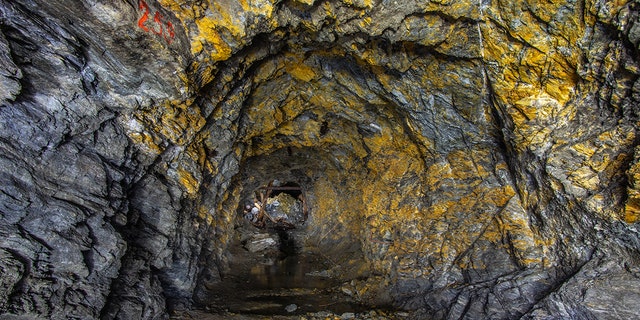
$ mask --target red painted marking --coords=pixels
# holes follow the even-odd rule
[[[139,8],[140,10],[144,10],[143,15],[138,21],[138,26],[145,31],[147,32],[150,30],[144,24],[148,19],[148,17],[150,10],[148,6],[144,0],[139,0]]]
[[[166,37],[166,35],[165,35],[165,39],[170,45],[173,40],[175,36],[175,30],[171,22],[167,22],[167,31],[169,35],[169,38]]]
[[[151,11],[145,0],[139,0],[139,8],[142,12],[142,16],[138,21],[138,27],[147,32],[151,31],[153,33],[159,36],[162,36],[168,44],[172,44],[171,43],[175,37],[175,29],[172,23],[169,21],[166,22],[166,28],[162,28],[165,24],[163,20],[165,19],[159,11],[155,11],[153,19],[154,24],[151,28],[144,24],[149,20],[149,15]]]
[[[159,31],[157,31],[152,28],[152,32],[156,34],[157,35],[162,35],[163,33],[162,20],[161,22],[162,16],[159,11],[156,11],[154,17],[154,21],[159,27]]]

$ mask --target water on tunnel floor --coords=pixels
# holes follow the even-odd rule
[[[320,253],[308,250],[295,239],[302,236],[299,231],[279,229],[260,232],[268,232],[270,236],[278,239],[278,245],[260,252],[251,252],[243,246],[248,237],[255,236],[256,231],[241,230],[238,237],[231,246],[229,253],[229,267],[223,275],[222,280],[210,294],[208,309],[219,312],[229,312],[241,314],[267,315],[295,315],[323,311],[328,311],[338,314],[349,312],[359,312],[370,309],[357,303],[349,296],[340,291],[341,280],[334,273],[338,268],[332,260]]]

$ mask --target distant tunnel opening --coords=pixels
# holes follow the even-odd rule
[[[272,180],[266,185],[255,190],[252,201],[247,201],[243,211],[245,219],[251,222],[253,226],[262,229],[268,229],[285,230],[298,228],[303,226],[308,216],[308,208],[303,190],[297,183],[289,182],[282,184],[277,180]]]

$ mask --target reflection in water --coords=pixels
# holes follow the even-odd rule
[[[237,243],[233,252],[233,256],[230,260],[230,267],[222,280],[211,293],[209,306],[214,310],[226,310],[237,313],[268,315],[289,314],[301,314],[329,310],[335,312],[356,312],[364,310],[363,306],[348,302],[349,298],[336,289],[340,284],[339,280],[331,275],[331,269],[335,266],[321,255],[305,251],[301,248],[296,246],[295,238],[291,230],[276,230],[280,241],[279,250],[270,252],[260,252],[252,253],[242,248],[241,244]],[[294,304],[297,308],[293,311],[287,311],[286,307]]]
[[[318,276],[323,270],[325,275],[327,265],[316,256],[307,254],[296,254],[294,255],[284,256],[283,258],[271,259],[265,263],[253,266],[250,272],[251,277],[250,281],[256,289],[274,289],[283,288],[287,289],[300,288],[328,288],[336,283],[326,276]]]
[[[282,229],[278,229],[279,244],[280,254],[276,257],[270,258],[266,262],[252,267],[250,273],[252,282],[256,289],[274,289],[283,288],[287,289],[300,288],[317,288],[321,289],[329,287],[336,284],[327,277],[317,276],[321,270],[325,270],[330,267],[325,260],[318,256],[310,253],[298,253],[294,236],[289,231]]]

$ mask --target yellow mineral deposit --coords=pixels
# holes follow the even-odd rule
[[[260,64],[254,76],[254,103],[246,108],[245,117],[252,125],[246,128],[244,142],[249,145],[242,156],[249,157],[268,154],[287,147],[304,148],[342,146],[354,152],[338,162],[351,169],[359,162],[366,163],[366,171],[360,171],[350,177],[350,187],[361,188],[359,198],[349,200],[347,206],[332,186],[341,180],[339,171],[328,171],[328,180],[318,180],[312,188],[324,199],[314,204],[315,219],[343,219],[340,212],[351,211],[354,221],[367,218],[367,227],[352,223],[352,234],[370,233],[379,238],[387,232],[402,229],[403,221],[419,216],[430,221],[447,221],[451,225],[465,225],[458,216],[470,208],[486,208],[488,216],[464,218],[485,226],[482,232],[450,231],[456,241],[446,244],[427,230],[419,230],[426,238],[420,241],[396,239],[389,249],[394,252],[416,248],[448,257],[458,254],[479,237],[499,246],[505,236],[518,235],[513,244],[522,265],[540,265],[542,259],[531,255],[544,243],[531,229],[522,212],[522,207],[512,186],[487,187],[482,184],[497,170],[509,170],[503,161],[491,168],[485,160],[494,151],[481,147],[471,150],[453,150],[425,163],[424,154],[434,148],[433,140],[416,130],[409,120],[394,119],[394,113],[380,110],[385,117],[361,123],[376,132],[359,140],[356,126],[334,121],[329,129],[330,114],[341,114],[356,120],[364,110],[364,102],[386,104],[343,69],[332,71],[333,82],[323,81],[324,71],[304,53],[293,51]],[[539,23],[555,20],[564,2],[530,4],[525,1],[508,2],[496,1],[480,8],[464,2],[441,2],[429,4],[424,10],[440,10],[454,19],[463,16],[479,20],[481,45],[468,50],[485,59],[482,63],[497,65],[499,72],[491,74],[493,99],[506,109],[513,126],[518,152],[544,149],[553,138],[554,128],[574,121],[577,112],[570,102],[575,96],[578,83],[575,66],[580,58],[578,43],[597,16],[613,17],[624,1],[610,2],[598,10],[588,0],[585,20],[569,14],[554,22],[553,31],[545,30],[549,25]],[[266,24],[275,28],[274,3],[267,1],[209,1],[185,7],[177,1],[161,0],[160,4],[181,20],[191,43],[191,54],[204,57],[193,65],[202,71],[206,82],[213,80],[213,70],[203,65],[227,60],[249,40],[250,21],[271,21]],[[431,58],[409,60],[391,58],[376,46],[353,43],[341,49],[317,50],[316,55],[323,56],[353,54],[359,65],[372,74],[380,87],[412,97],[412,92],[400,92],[388,70],[389,65],[404,72],[410,70],[422,74],[419,85],[442,89],[467,83],[482,87],[483,77],[461,79],[458,72],[459,65]],[[129,133],[130,138],[150,152],[160,153],[159,137],[178,145],[188,144],[205,124],[205,120],[191,101],[166,101],[136,116],[146,129]],[[577,142],[570,146],[585,163],[564,176],[577,187],[596,193],[615,160],[601,146],[608,140],[632,145],[634,137],[631,132],[626,136],[618,132],[611,136],[599,136],[597,144],[591,141]],[[428,27],[439,30],[442,39],[435,42],[436,36],[422,39],[423,45],[435,45],[443,52],[452,52],[459,44],[476,41],[461,29],[456,29],[439,15],[424,15]],[[628,172],[632,183],[624,212],[620,218],[629,223],[640,220],[637,164]],[[359,12],[358,24],[363,30],[376,27],[373,1],[343,1]],[[440,199],[418,209],[405,206],[407,191],[423,189],[429,192],[441,192]],[[200,183],[190,168],[176,170],[178,179],[189,195],[197,192]],[[207,158],[204,149],[190,146],[188,156],[213,174],[218,170]],[[335,6],[324,1],[320,13],[335,20]],[[316,118],[301,122],[296,119],[311,109]],[[402,27],[410,31],[416,18],[406,18]],[[508,203],[520,212],[497,212]],[[413,43],[402,44],[402,50],[410,54],[415,48]],[[410,185],[400,186],[403,177],[416,177]],[[469,119],[476,115],[464,109],[460,114]],[[306,0],[299,3],[310,7],[314,0]],[[593,198],[589,203],[596,205],[602,198]],[[558,190],[568,186],[553,182]],[[261,143],[252,142],[254,137],[261,137]],[[615,66],[615,58],[606,62]],[[225,114],[217,113],[213,117],[217,119]]]

